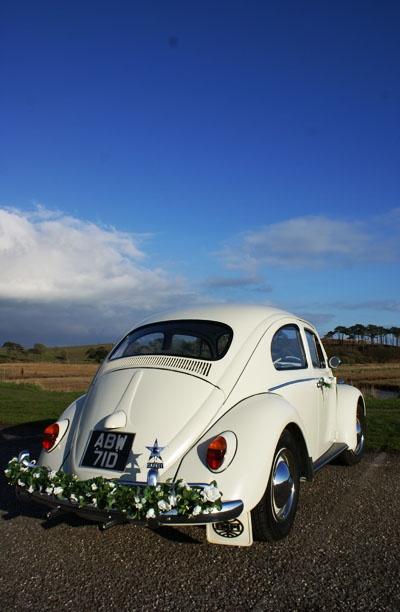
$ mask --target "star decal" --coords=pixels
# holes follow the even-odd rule
[[[150,454],[149,461],[153,458],[160,459],[161,461],[161,454],[165,448],[166,447],[162,447],[158,446],[158,440],[156,439],[152,447],[148,446],[145,447],[150,451]]]

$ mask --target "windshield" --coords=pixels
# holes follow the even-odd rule
[[[167,355],[210,360],[219,360],[227,353],[233,337],[233,330],[228,326],[219,322],[192,320],[182,320],[178,321],[169,321],[154,323],[137,328],[128,334],[111,353],[110,360],[132,356],[143,355]]]

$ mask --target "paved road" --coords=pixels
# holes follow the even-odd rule
[[[20,506],[2,476],[0,483],[0,606],[2,610],[172,610],[178,608],[192,610],[374,610],[400,611],[400,454],[368,454],[360,465],[352,468],[330,466],[321,471],[313,483],[303,483],[294,531],[289,538],[275,545],[257,543],[247,549],[207,545],[203,528],[164,528],[156,532],[133,526],[118,526],[102,533],[94,524],[73,518],[44,523],[42,509]],[[2,472],[8,459],[25,447],[37,454],[38,441],[30,430],[18,428],[0,430],[0,465]]]

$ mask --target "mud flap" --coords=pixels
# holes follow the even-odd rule
[[[229,521],[211,524],[207,524],[206,531],[208,543],[236,546],[250,546],[253,542],[251,516],[251,512],[244,512],[237,518]]]

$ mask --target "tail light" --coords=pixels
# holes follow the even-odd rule
[[[210,469],[215,471],[219,469],[223,463],[227,448],[227,444],[226,439],[222,436],[217,436],[209,445],[207,451],[207,464]]]
[[[53,448],[59,435],[60,429],[58,423],[53,423],[45,428],[43,433],[42,446],[44,450],[49,451]]]

